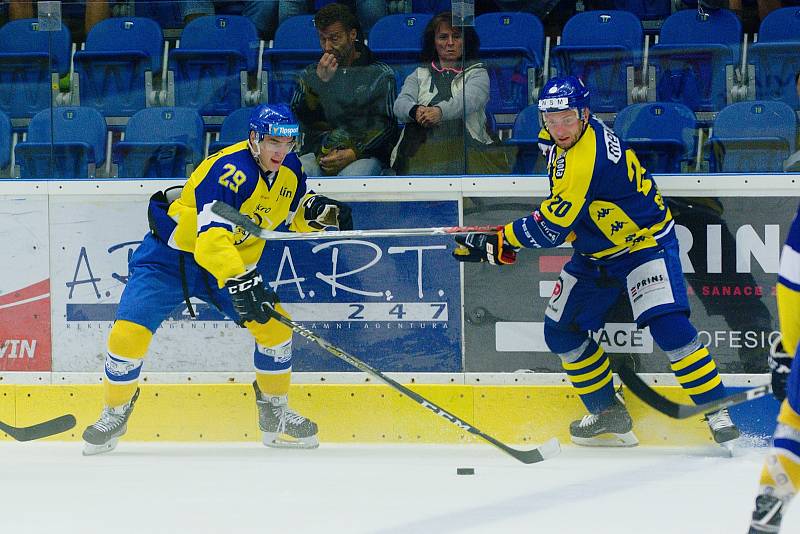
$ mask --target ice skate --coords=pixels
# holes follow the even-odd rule
[[[613,404],[598,414],[591,414],[584,416],[581,420],[573,421],[570,426],[571,439],[574,444],[585,446],[630,447],[638,445],[638,439],[632,431],[632,420],[625,406],[615,398]]]
[[[124,435],[127,429],[127,422],[132,412],[140,390],[137,388],[132,398],[127,404],[116,407],[104,407],[99,420],[86,428],[83,433],[84,444],[83,455],[88,456],[112,451],[116,446],[120,437]]]
[[[724,408],[716,412],[706,414],[705,418],[708,424],[715,442],[727,448],[731,446],[733,441],[740,437],[740,432],[731,419],[727,409]]]
[[[312,449],[319,446],[317,435],[317,425],[309,419],[295,412],[288,407],[288,396],[264,396],[258,387],[257,382],[252,382],[255,392],[259,418],[259,426],[262,433],[262,441],[267,447]]]
[[[756,499],[754,512],[752,514],[752,520],[748,534],[777,534],[780,530],[780,525],[782,518],[782,511],[784,503],[781,499],[770,495],[760,494]]]

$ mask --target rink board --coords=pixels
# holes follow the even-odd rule
[[[336,443],[470,443],[482,441],[466,433],[387,386],[356,384],[303,384],[293,385],[290,396],[292,407],[319,423],[321,442]],[[125,438],[132,441],[259,441],[252,387],[248,384],[149,384],[143,386]],[[414,391],[503,442],[520,445],[540,443],[554,436],[565,442],[569,442],[568,423],[586,413],[570,386],[482,386],[459,384],[454,385],[409,385]],[[102,385],[2,385],[0,389],[0,420],[16,426],[26,426],[67,413],[73,413],[79,422],[73,430],[49,439],[77,441],[84,427],[95,421],[102,407]],[[635,423],[634,429],[643,445],[688,446],[706,445],[712,443],[706,423],[697,418],[674,420],[653,411],[629,394],[627,402]],[[753,413],[774,420],[774,405],[738,414],[744,428],[749,427]],[[662,386],[655,389],[671,398],[684,402],[689,400],[677,386]],[[770,428],[770,421],[760,421],[757,427]],[[10,439],[0,431],[1,439]]]

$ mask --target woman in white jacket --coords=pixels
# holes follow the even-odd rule
[[[492,163],[484,149],[495,141],[486,128],[485,108],[489,97],[489,76],[483,64],[477,61],[479,38],[473,27],[452,27],[450,12],[444,12],[432,18],[424,31],[420,66],[405,79],[402,90],[394,104],[394,114],[406,126],[392,154],[392,166],[398,174],[459,174],[481,172],[508,172],[503,152],[500,164]]]

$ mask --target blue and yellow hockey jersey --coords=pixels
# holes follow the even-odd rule
[[[777,288],[777,297],[779,321],[784,350],[790,355],[794,356],[800,344],[800,208],[790,228],[786,243],[782,250],[780,264]]]
[[[554,247],[568,240],[577,252],[596,259],[609,258],[626,253],[657,246],[659,240],[674,238],[672,217],[653,179],[639,162],[634,152],[623,144],[614,132],[592,116],[584,133],[574,146],[566,150],[553,145],[548,152],[548,170],[551,194],[531,215],[516,220],[506,225],[505,234],[511,245],[519,247]]]
[[[197,263],[211,273],[221,288],[227,279],[240,275],[256,265],[264,249],[264,241],[249,234],[213,213],[210,208],[214,200],[221,200],[236,208],[264,229],[273,230],[285,222],[291,231],[304,232],[314,231],[308,226],[303,213],[303,199],[312,193],[307,191],[306,178],[296,153],[289,153],[277,173],[265,176],[250,153],[247,140],[228,147],[205,159],[191,175],[183,188],[180,197],[169,205],[168,214],[173,223],[168,231],[159,232],[171,247],[192,253]]]

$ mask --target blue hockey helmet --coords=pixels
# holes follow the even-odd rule
[[[249,131],[254,131],[257,135],[257,141],[259,142],[266,136],[291,137],[295,137],[299,136],[299,126],[295,117],[290,108],[285,104],[263,104],[254,109],[250,117],[249,124]]]
[[[540,112],[552,112],[561,111],[573,108],[580,110],[589,107],[590,94],[588,89],[580,79],[574,76],[559,76],[551,79],[545,83],[541,90],[538,102],[538,108]]]

